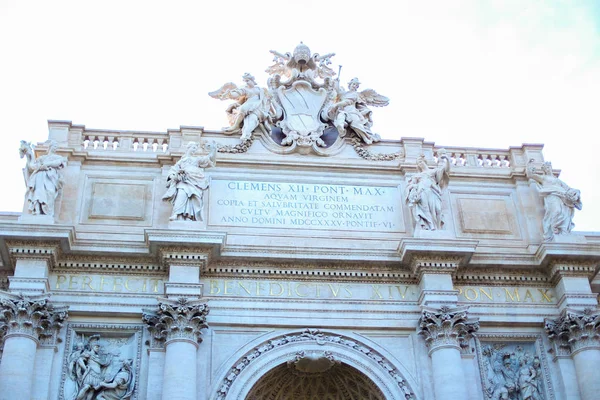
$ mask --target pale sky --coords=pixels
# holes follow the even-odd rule
[[[230,80],[240,85],[244,71],[255,75],[259,84],[265,87],[267,75],[264,71],[272,62],[271,49],[288,53],[302,40],[315,53],[335,52],[332,68],[343,65],[341,79],[344,83],[356,75],[362,82],[361,89],[372,88],[391,99],[390,106],[374,110],[374,128],[383,138],[422,137],[439,145],[505,149],[525,143],[544,143],[545,158],[562,171],[561,179],[582,192],[583,210],[575,214],[576,231],[600,231],[600,169],[597,152],[600,148],[598,97],[600,93],[600,0],[588,0],[316,1],[120,1],[0,0],[0,124],[5,140],[0,149],[0,163],[6,190],[0,198],[0,211],[21,211],[24,189],[21,169],[25,162],[18,157],[19,140],[42,141],[47,138],[47,119],[69,120],[89,128],[162,131],[188,124],[215,130],[227,125],[223,103],[206,95]]]

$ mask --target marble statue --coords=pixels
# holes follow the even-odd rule
[[[133,370],[132,366],[133,362],[132,360],[121,360],[121,367],[113,378],[102,382],[94,388],[98,393],[95,400],[123,400],[130,399],[135,386]]]
[[[553,175],[551,163],[545,162],[542,166],[542,173],[536,172],[531,159],[527,169],[527,176],[538,184],[539,193],[544,199],[545,214],[542,222],[543,228],[543,235],[544,241],[551,241],[555,235],[562,235],[570,233],[574,225],[572,221],[575,209],[581,210],[582,204],[579,190],[573,189]]]
[[[389,100],[387,97],[380,95],[375,91],[371,89],[367,89],[360,92],[358,90],[360,83],[357,77],[349,80],[347,92],[339,86],[339,80],[336,80],[337,101],[333,104],[329,110],[330,118],[334,121],[334,125],[338,130],[340,137],[346,136],[348,128],[355,133],[367,144],[380,141],[380,136],[370,130],[373,124],[372,117],[372,112],[368,106],[380,107],[389,105]]]
[[[48,146],[47,154],[41,156],[36,159],[30,143],[22,140],[19,151],[21,158],[26,157],[27,181],[27,195],[28,209],[31,214],[53,216],[55,201],[63,185],[63,179],[61,171],[66,165],[67,159],[55,153],[58,146],[55,141],[51,140],[45,142]]]
[[[447,187],[449,180],[450,163],[445,151],[442,149],[437,152],[439,157],[438,164],[435,168],[428,168],[424,155],[419,156],[417,160],[417,166],[418,172],[409,178],[406,190],[405,201],[412,213],[416,225],[414,229],[433,230],[438,230],[443,229],[444,221],[442,210],[442,192]]]
[[[269,92],[258,86],[254,77],[250,73],[245,73],[242,78],[245,83],[244,87],[237,87],[234,83],[230,82],[225,84],[219,89],[208,94],[212,97],[221,100],[233,100],[237,101],[227,107],[226,111],[230,123],[230,127],[224,128],[224,133],[229,134],[235,133],[241,131],[241,141],[250,140],[255,129],[261,124],[270,132],[270,117],[271,107]]]
[[[182,220],[203,221],[204,197],[204,192],[208,189],[209,181],[205,175],[204,169],[208,167],[214,167],[216,164],[216,155],[217,147],[214,142],[204,142],[203,146],[208,150],[208,154],[204,156],[198,156],[194,155],[199,148],[198,144],[194,142],[190,142],[187,146],[186,152],[176,164],[170,168],[167,180],[167,190],[161,199],[172,202],[173,209],[169,220]]]

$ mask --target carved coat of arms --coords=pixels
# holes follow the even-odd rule
[[[243,77],[246,86],[238,87],[233,83],[226,83],[219,89],[208,94],[213,98],[236,101],[225,109],[229,117],[230,126],[223,129],[226,134],[240,133],[242,142],[251,141],[255,135],[259,134],[267,147],[278,153],[289,153],[295,151],[306,152],[312,150],[321,155],[331,155],[337,152],[342,145],[344,136],[353,136],[367,145],[380,140],[379,135],[371,131],[372,121],[372,112],[369,106],[386,106],[390,102],[387,98],[370,89],[358,92],[360,83],[356,77],[350,81],[347,90],[340,86],[339,78],[334,80],[335,73],[329,66],[334,53],[322,55],[312,54],[308,47],[302,43],[291,53],[270,52],[274,55],[274,64],[265,71],[270,75],[267,88],[259,88],[254,77],[246,72]]]

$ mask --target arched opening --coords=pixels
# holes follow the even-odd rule
[[[385,400],[385,396],[370,378],[351,366],[338,361],[330,354],[324,353],[320,354],[316,353],[299,352],[295,359],[279,365],[269,371],[256,382],[246,397],[246,400],[378,400]]]

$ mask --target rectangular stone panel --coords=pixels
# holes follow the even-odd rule
[[[516,209],[511,192],[506,192],[502,193],[494,192],[486,193],[482,191],[474,192],[470,191],[466,192],[460,192],[454,191],[451,194],[451,202],[454,220],[457,232],[457,237],[482,238],[509,239],[520,239],[521,235],[517,221]]]
[[[280,228],[295,230],[302,229],[378,232],[404,232],[401,205],[401,195],[398,187],[339,185],[333,184],[219,180],[213,179],[210,188],[210,201],[209,226]]]
[[[83,208],[81,214],[81,223],[86,224],[142,226],[152,226],[153,177],[133,177],[129,180],[125,177],[86,176],[83,192]]]
[[[144,215],[147,185],[133,184],[121,184],[98,182],[94,182],[92,189],[92,196],[89,217],[91,219],[117,219],[144,220]]]

